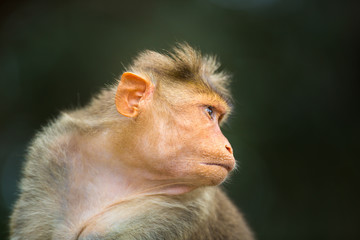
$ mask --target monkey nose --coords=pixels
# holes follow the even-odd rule
[[[230,154],[233,154],[233,150],[232,150],[231,146],[230,146],[226,144],[225,147]]]

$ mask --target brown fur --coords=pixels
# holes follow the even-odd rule
[[[134,127],[141,122],[141,114],[145,117],[146,111],[142,112],[136,121],[120,116],[114,105],[117,84],[104,90],[85,108],[62,113],[60,117],[38,133],[29,148],[20,185],[20,196],[14,207],[11,219],[11,240],[26,239],[150,239],[228,239],[251,240],[253,237],[242,216],[218,186],[212,186],[211,182],[198,183],[190,192],[179,194],[165,194],[161,189],[172,184],[172,180],[163,182],[159,185],[146,185],[146,182],[134,191],[128,190],[139,185],[136,178],[123,188],[126,193],[120,196],[109,194],[119,182],[119,190],[122,183],[116,176],[111,181],[111,174],[118,173],[119,164],[118,159],[103,154],[113,150],[107,151],[109,135],[116,149],[124,149],[136,131]],[[138,56],[128,70],[143,76],[150,80],[155,85],[154,103],[151,108],[163,114],[147,115],[144,121],[147,125],[140,128],[142,132],[157,125],[159,116],[181,114],[194,99],[194,95],[201,95],[207,97],[195,97],[216,103],[223,101],[228,106],[231,98],[228,88],[228,75],[217,71],[219,66],[213,57],[203,56],[186,44],[177,46],[172,53],[161,54],[147,50]],[[96,182],[97,176],[105,180],[100,183]],[[184,104],[180,111],[172,108]],[[179,142],[173,141],[174,148]]]

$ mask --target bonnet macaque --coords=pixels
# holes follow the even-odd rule
[[[11,240],[25,239],[29,240],[42,239],[70,240],[121,239],[194,239],[227,239],[250,240],[254,238],[240,213],[218,186],[236,166],[232,147],[221,131],[219,126],[227,117],[231,109],[227,75],[217,70],[219,66],[213,57],[204,56],[186,44],[178,44],[171,53],[161,54],[150,50],[140,53],[122,75],[120,81],[104,90],[85,107],[77,110],[64,112],[36,136],[29,148],[20,185],[20,194],[11,217]]]

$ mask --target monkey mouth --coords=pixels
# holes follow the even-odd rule
[[[230,163],[202,163],[203,165],[218,166],[225,168],[229,173],[234,167],[234,165]]]

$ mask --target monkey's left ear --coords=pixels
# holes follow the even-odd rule
[[[136,117],[139,113],[139,103],[145,96],[151,92],[152,84],[150,81],[133,73],[125,72],[122,76],[116,92],[115,101],[116,107],[118,112],[123,115],[127,117]]]

